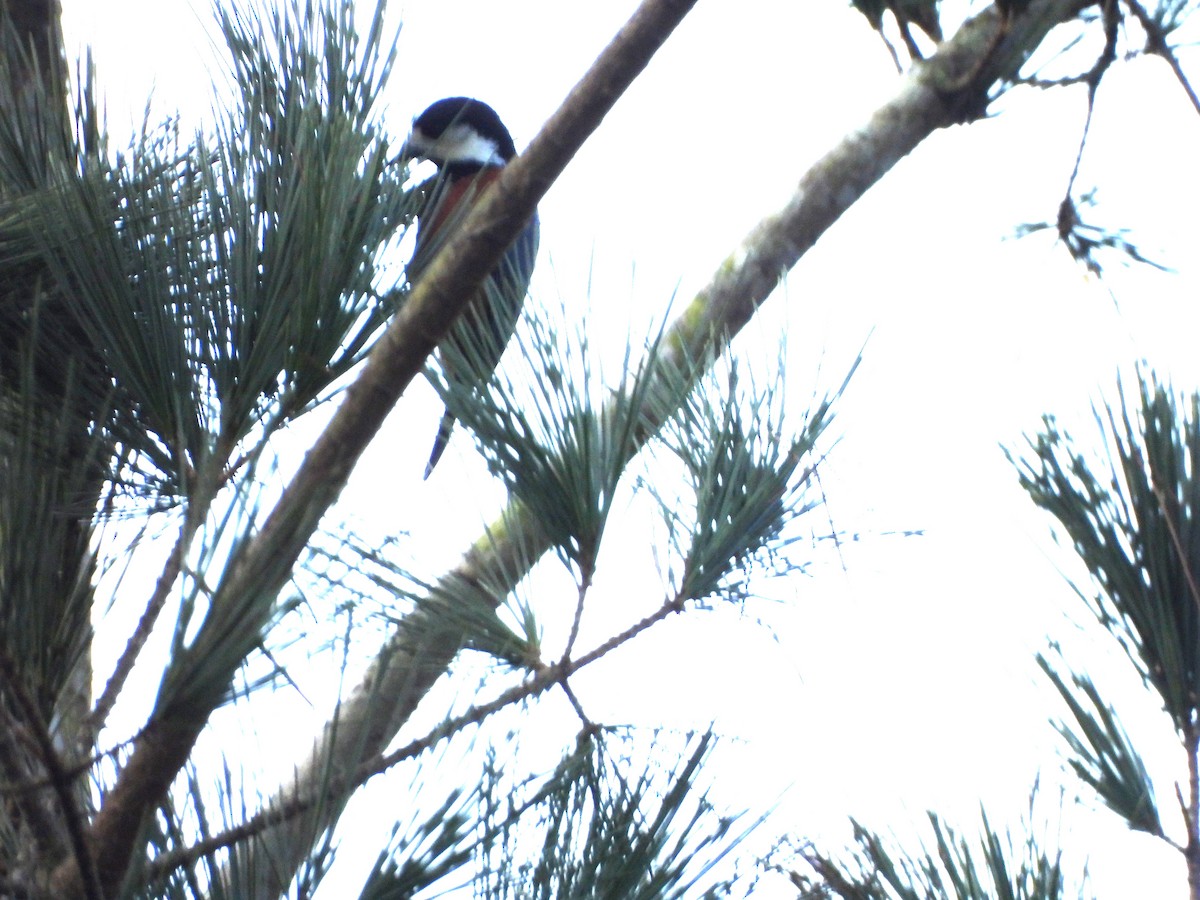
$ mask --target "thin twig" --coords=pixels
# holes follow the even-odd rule
[[[593,566],[589,564],[588,566],[581,566],[581,578],[578,590],[576,606],[570,631],[561,659],[565,661],[569,659],[575,643],[578,637],[586,596],[592,582]]]
[[[1188,562],[1188,555],[1184,548],[1164,490],[1158,485],[1153,483],[1154,473],[1150,471],[1151,489],[1162,512],[1171,543],[1179,559],[1193,604],[1200,612],[1200,588]]]
[[[1176,791],[1184,818],[1187,842],[1184,854],[1188,875],[1189,889],[1191,900],[1200,900],[1200,767],[1200,760],[1196,757],[1200,746],[1200,735],[1193,720],[1185,726],[1184,742],[1188,760],[1189,794],[1188,802],[1185,802],[1177,784]]]
[[[569,681],[564,678],[561,682],[561,688],[581,721],[585,733],[590,733],[594,732],[596,728],[596,724],[588,717],[576,695],[570,685]]]
[[[207,509],[207,503],[199,503],[204,509],[197,509],[197,501],[190,501],[177,541],[170,554],[143,613],[100,696],[85,723],[85,733],[94,736],[99,734],[148,640],[182,570],[185,557]]]
[[[51,812],[39,797],[30,797],[27,791],[11,792],[0,790],[0,796],[5,796],[7,817],[18,819],[26,826],[24,830],[32,844],[29,849],[34,857],[40,859],[53,859],[65,852]],[[33,742],[24,735],[25,730],[7,703],[0,696],[0,766],[12,779],[23,779],[32,765],[27,745]],[[51,786],[47,779],[39,778],[43,790]]]
[[[64,764],[63,772],[69,780],[73,780],[82,776],[101,762],[112,757],[135,744],[149,726],[143,726],[138,732],[122,741],[104,750],[94,752],[84,759],[74,762],[69,765]],[[53,785],[49,777],[42,777],[12,781],[0,782],[0,796],[17,795],[43,790]]]
[[[1116,15],[1116,0],[1103,0],[1102,7],[1105,26],[1105,46],[1093,66],[1080,80],[1087,85],[1087,112],[1074,165],[1060,212],[1060,236],[1065,239],[1068,235],[1062,234],[1062,223],[1068,218],[1063,215],[1062,210],[1067,204],[1074,210],[1073,189],[1077,178],[1093,118],[1096,92],[1103,77],[1116,57],[1117,30],[1120,18]],[[1074,218],[1070,216],[1070,221],[1074,223]]]

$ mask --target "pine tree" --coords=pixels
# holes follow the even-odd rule
[[[294,3],[270,13],[250,7],[218,12],[235,95],[209,132],[149,126],[126,148],[104,130],[91,70],[68,71],[51,3],[10,0],[0,56],[0,765],[6,793],[0,816],[0,893],[29,897],[309,896],[326,870],[341,813],[383,773],[408,765],[416,786],[435,781],[437,755],[492,724],[483,760],[436,801],[395,798],[397,827],[362,896],[409,897],[430,886],[470,881],[483,896],[714,897],[739,879],[715,868],[755,824],[711,807],[702,787],[713,735],[646,734],[593,721],[570,687],[572,676],[668,619],[744,598],[755,580],[802,567],[796,523],[817,504],[813,481],[838,389],[815,399],[801,422],[784,419],[777,386],[747,379],[728,345],[786,273],[848,207],[932,132],[977,119],[1060,22],[1110,29],[1113,12],[1094,20],[1088,3],[1048,0],[982,10],[911,71],[897,97],[815,164],[781,212],[766,217],[673,323],[627,358],[619,378],[605,377],[571,323],[533,314],[520,333],[523,376],[500,375],[481,392],[443,385],[446,402],[474,437],[511,503],[451,571],[429,580],[404,565],[402,541],[360,535],[336,501],[358,457],[543,194],[692,4],[647,0],[417,284],[408,285],[393,263],[418,203],[395,159],[396,139],[375,108],[395,50],[380,9],[361,33],[349,4]],[[215,768],[200,745],[228,709],[250,718],[288,678],[289,641],[306,653],[343,653],[347,687],[299,768],[275,795],[236,771],[236,748]],[[661,604],[595,645],[579,638],[615,503],[633,494],[661,505],[666,559]],[[113,670],[93,673],[92,621],[129,592],[117,575],[150,531],[166,534],[167,556]],[[547,773],[514,771],[504,725],[553,693],[576,709],[579,734]],[[531,578],[549,566],[573,586],[573,623],[561,645],[545,644]],[[448,704],[424,732],[404,730],[475,652],[490,660],[476,699]],[[332,401],[337,405],[285,485],[271,471],[293,431]],[[158,684],[151,710],[128,735],[112,726],[112,711],[149,682]],[[1071,245],[1083,259],[1108,242],[1093,234]],[[147,651],[155,633],[170,637],[164,661]]]

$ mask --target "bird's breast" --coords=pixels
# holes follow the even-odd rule
[[[480,198],[487,187],[497,179],[501,172],[501,167],[489,167],[475,174],[447,179],[435,188],[426,221],[421,223],[418,235],[418,244],[432,235],[437,235],[457,226]]]

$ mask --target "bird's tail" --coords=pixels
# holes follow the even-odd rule
[[[455,416],[447,409],[443,415],[427,466],[423,477],[427,480],[442,456],[447,446],[455,421]]]

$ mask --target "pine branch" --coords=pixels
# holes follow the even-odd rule
[[[67,852],[61,831],[48,803],[44,802],[44,790],[50,788],[50,781],[38,773],[37,757],[31,754],[25,728],[15,711],[10,709],[7,700],[0,694],[0,771],[4,774],[5,782],[0,784],[0,795],[4,800],[6,818],[15,824],[13,830],[18,836],[17,841],[24,843],[28,856],[34,860],[59,859]],[[14,846],[6,841],[4,847]]]
[[[333,503],[357,459],[462,305],[491,269],[552,180],[692,4],[654,0],[646,3],[526,153],[509,167],[494,192],[430,269],[373,351],[364,370],[258,536],[247,545],[213,597],[213,611],[254,600],[253,613],[265,621],[275,597],[324,512]],[[970,23],[906,83],[896,100],[882,108],[865,128],[836,148],[806,176],[789,206],[760,225],[670,332],[659,380],[665,397],[675,396],[680,380],[691,381],[751,316],[779,279],[847,208],[898,161],[935,130],[983,112],[993,82],[1014,76],[1022,60],[1057,22],[1071,17],[1081,4],[1067,0],[1040,0],[1010,23],[990,9]],[[320,743],[307,777],[328,778],[333,759],[342,767],[372,756],[388,741],[458,650],[460,635],[421,614],[405,623]],[[217,701],[214,687],[221,679],[208,678],[206,691],[179,697],[157,712],[95,820],[91,836],[104,892],[113,893],[126,872],[141,822],[169,788]],[[536,525],[519,507],[512,510],[443,583],[447,591],[498,571],[514,582],[546,548]],[[54,873],[56,895],[76,898],[84,893],[79,868],[67,861]],[[191,658],[200,660],[226,637],[209,629],[222,616],[212,615],[192,646]],[[284,886],[305,847],[295,846],[270,869]],[[647,418],[647,430],[659,427],[670,409],[654,408]],[[230,677],[240,659],[228,663]]]

